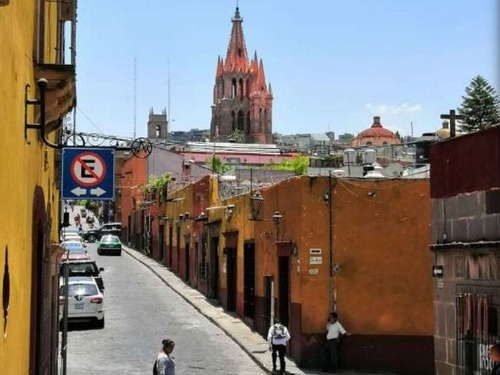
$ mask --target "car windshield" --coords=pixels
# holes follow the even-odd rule
[[[114,236],[104,236],[101,240],[101,242],[106,243],[119,243],[120,241],[118,237]]]
[[[96,276],[100,273],[95,263],[65,263],[61,266],[61,270],[60,274],[63,275],[64,273],[64,267],[69,264],[69,276],[80,276],[85,275]]]
[[[85,251],[82,245],[77,243],[73,244],[65,244],[64,247],[65,252],[74,253],[85,253]]]
[[[98,291],[96,286],[92,284],[70,284],[69,286],[68,295],[69,297],[82,296],[90,296],[97,295]],[[65,287],[63,285],[61,288],[61,295],[64,295],[65,291]]]

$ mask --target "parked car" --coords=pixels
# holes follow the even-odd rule
[[[113,223],[105,223],[100,227],[95,229],[91,229],[84,232],[82,234],[83,239],[89,242],[94,242],[97,240],[101,239],[102,236],[109,234],[114,235],[120,237],[122,230],[122,226],[120,222],[115,222]]]
[[[120,240],[117,236],[109,235],[104,235],[101,239],[98,246],[97,252],[100,256],[106,253],[111,254],[117,255],[121,255],[122,249],[122,245]]]
[[[61,257],[61,261],[70,260],[85,260],[90,258],[87,252],[84,248],[82,244],[76,241],[67,241],[62,244],[62,248],[64,249],[64,253]]]
[[[69,277],[80,276],[89,276],[93,277],[100,291],[104,293],[104,284],[100,272],[104,271],[104,268],[98,266],[94,260],[78,260],[76,261],[71,261],[65,262],[60,265],[60,276],[63,277],[64,273],[65,267],[69,267]]]
[[[91,277],[86,276],[70,277],[68,281],[68,321],[91,321],[99,328],[104,328],[105,323],[104,310],[104,296],[99,290],[95,280]],[[60,321],[62,321],[64,308],[65,289],[66,285],[62,284],[60,288],[59,307],[59,315]]]

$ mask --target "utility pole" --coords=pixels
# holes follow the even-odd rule
[[[136,139],[136,130],[137,110],[137,56],[135,56],[134,59],[134,122],[133,135],[133,139]]]

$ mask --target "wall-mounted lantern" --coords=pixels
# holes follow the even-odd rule
[[[232,217],[233,211],[235,207],[235,205],[230,204],[232,205],[227,205],[225,211],[226,216],[226,220],[230,220]]]
[[[208,221],[208,217],[206,213],[205,212],[201,212],[198,217],[194,218],[193,220],[196,222],[206,222]]]
[[[255,193],[251,195],[250,199],[251,209],[250,220],[255,221],[260,220],[259,217],[263,205],[264,199],[260,192],[256,191]]]
[[[280,222],[283,216],[281,214],[277,209],[273,214],[272,219],[276,224],[280,224]]]

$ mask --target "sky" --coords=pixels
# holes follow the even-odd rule
[[[372,116],[379,115],[384,126],[403,135],[411,135],[412,123],[414,136],[438,129],[441,125],[440,115],[460,106],[465,88],[474,76],[483,75],[498,91],[497,20],[497,0],[429,0],[409,1],[387,0],[312,1],[238,0],[248,54],[253,57],[254,50],[263,60],[267,82],[273,87],[273,131],[283,134],[335,132],[356,134],[372,125]],[[170,75],[170,130],[209,129],[217,58],[226,55],[236,0],[188,0],[176,1],[154,0],[86,0],[79,2],[77,32],[77,130],[132,137],[135,121],[137,136],[145,136],[150,107],[157,113],[168,107],[168,79]],[[138,104],[134,112],[134,96]]]

